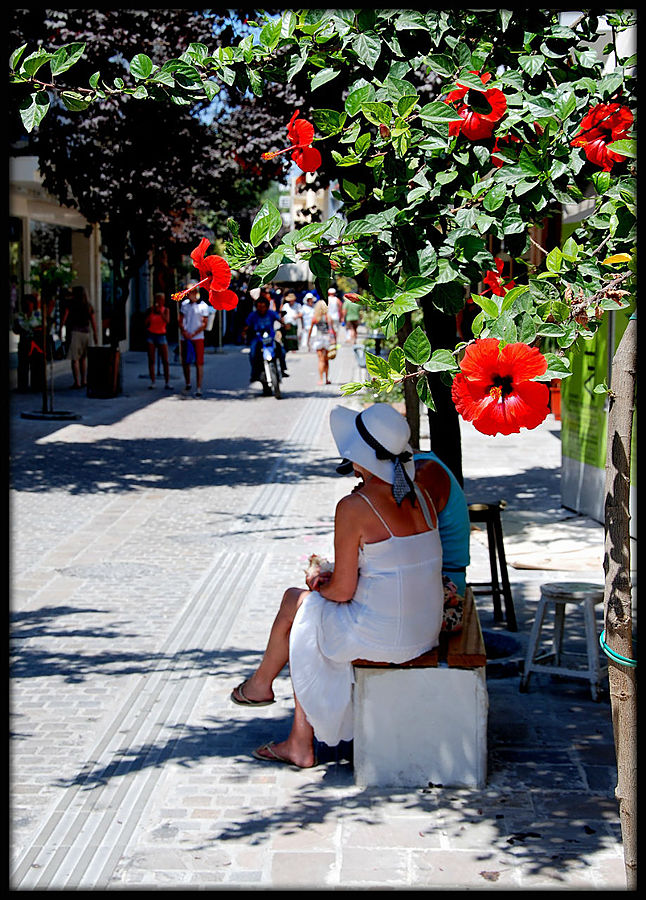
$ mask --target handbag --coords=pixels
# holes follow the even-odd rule
[[[334,359],[336,357],[337,353],[337,344],[333,344],[328,347],[327,352],[327,356],[328,360]]]
[[[443,606],[443,612],[441,630],[443,632],[455,633],[461,630],[463,626],[463,599],[458,593],[457,587],[447,576],[443,576],[444,599]]]

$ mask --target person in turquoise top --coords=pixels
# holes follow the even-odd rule
[[[442,573],[456,585],[459,595],[463,597],[466,590],[466,569],[470,561],[469,545],[470,541],[470,522],[467,502],[462,488],[450,468],[432,451],[422,451],[414,454],[417,476],[423,486],[425,476],[429,478],[446,477],[438,472],[438,466],[447,474],[450,484],[448,501],[438,515],[438,523],[443,555]]]

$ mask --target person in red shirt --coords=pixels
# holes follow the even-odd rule
[[[162,361],[166,389],[170,389],[169,380],[169,358],[168,354],[167,329],[170,313],[165,304],[165,297],[163,293],[155,293],[153,300],[153,305],[146,311],[145,320],[147,331],[147,344],[149,373],[151,382],[150,389],[155,387],[155,372],[156,350],[158,350]]]

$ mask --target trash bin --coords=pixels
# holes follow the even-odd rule
[[[87,396],[93,398],[111,398],[120,394],[122,389],[121,380],[120,354],[118,349],[110,346],[94,346],[88,348],[87,371]]]

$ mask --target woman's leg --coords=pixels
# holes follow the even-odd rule
[[[148,360],[148,367],[150,380],[152,385],[156,384],[155,383],[155,344],[150,340],[147,341]]]
[[[327,348],[321,348],[317,350],[318,363],[319,379],[318,383],[322,384],[326,383],[327,377]]]
[[[289,588],[284,593],[281,604],[272,626],[266,650],[257,669],[243,685],[244,697],[251,701],[259,701],[273,699],[273,681],[287,664],[289,657],[289,637],[296,612],[309,592],[300,588]]]
[[[164,343],[159,347],[159,351],[161,355],[163,371],[166,386],[169,385],[169,363],[168,344]]]
[[[271,751],[282,759],[288,759],[296,765],[305,768],[312,767],[316,761],[314,751],[314,733],[312,727],[307,720],[298,699],[294,696],[295,704],[295,709],[290,732],[285,741],[271,744]],[[261,747],[256,752],[268,760],[272,760],[272,752],[265,750]]]

